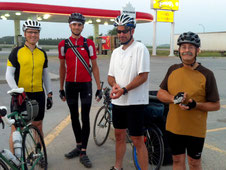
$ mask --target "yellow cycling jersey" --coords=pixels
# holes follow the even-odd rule
[[[23,87],[25,90],[25,92],[39,92],[43,91],[43,82],[42,77],[43,73],[43,69],[47,67],[48,62],[46,53],[43,50],[36,47],[33,51],[33,52],[25,45],[23,46],[17,47],[13,50],[9,56],[7,64],[7,66],[15,67],[16,68],[14,77],[18,87]]]

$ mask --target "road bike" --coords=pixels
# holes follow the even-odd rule
[[[30,122],[34,119],[38,112],[38,106],[36,101],[30,100],[26,97],[24,100],[23,104],[27,106],[25,111],[21,111],[21,106],[20,101],[24,93],[24,88],[19,88],[17,89],[13,89],[7,92],[12,96],[12,102],[13,112],[7,115],[7,108],[3,106],[0,109],[0,121],[9,125],[9,126],[14,125],[17,130],[14,132],[18,132],[22,139],[22,144],[20,157],[16,155],[15,144],[14,147],[14,155],[8,150],[9,154],[11,153],[11,158],[3,153],[5,152],[0,152],[0,170],[8,170],[9,168],[13,170],[31,170],[42,169],[47,170],[47,154],[45,145],[44,140],[39,130],[36,126],[33,126]]]
[[[109,135],[110,130],[112,122],[112,107],[110,95],[110,88],[108,87],[104,87],[106,88],[102,89],[103,96],[104,102],[103,100],[103,105],[98,111],[95,118],[94,122],[93,133],[93,137],[96,145],[99,146],[103,145],[106,141]],[[163,135],[160,129],[155,123],[152,123],[145,127],[144,140],[146,146],[148,151],[149,164],[150,164],[151,169],[156,170],[160,169],[162,165],[164,157],[164,148]],[[140,168],[137,157],[136,148],[129,137],[128,132],[127,134],[127,140],[131,145],[133,149],[133,158],[135,167],[139,170]]]

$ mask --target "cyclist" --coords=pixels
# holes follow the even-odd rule
[[[95,96],[98,102],[101,97],[101,90],[99,74],[99,70],[96,59],[97,59],[94,42],[81,36],[81,32],[83,31],[85,22],[85,18],[82,14],[78,13],[72,13],[68,20],[71,31],[71,36],[69,39],[63,40],[59,43],[58,47],[60,64],[59,73],[60,71],[60,96],[63,102],[66,100],[70,111],[72,123],[72,128],[74,133],[77,147],[70,152],[64,155],[66,158],[70,159],[80,155],[80,162],[86,167],[90,168],[92,164],[87,155],[86,152],[90,130],[90,117],[89,117],[91,105],[92,97],[92,81],[90,65],[90,60],[91,58],[92,70],[96,82],[97,90]],[[78,108],[79,96],[81,101],[81,107],[82,127],[79,120],[79,112]],[[64,83],[66,80],[65,87],[65,92],[64,89]]]
[[[173,169],[185,169],[185,164],[186,150],[187,152],[188,162],[190,169],[195,169],[199,170],[202,169],[201,158],[204,142],[206,134],[207,112],[219,110],[220,106],[219,97],[216,81],[213,72],[206,68],[196,61],[196,57],[200,51],[200,46],[201,42],[199,36],[192,32],[185,32],[180,35],[177,41],[179,48],[179,56],[182,62],[181,64],[175,64],[170,67],[164,79],[160,85],[160,89],[158,92],[157,97],[163,102],[169,103],[169,112],[167,118],[166,127],[169,144],[172,150],[173,158]]]
[[[47,56],[45,51],[37,47],[37,43],[39,40],[41,25],[38,21],[32,20],[28,20],[23,24],[23,28],[25,39],[25,44],[21,46],[14,48],[8,58],[6,74],[6,80],[9,86],[13,89],[23,87],[25,91],[27,96],[31,99],[35,99],[39,104],[39,112],[37,116],[32,123],[33,125],[37,126],[43,136],[42,121],[44,117],[45,107],[45,94],[43,84],[44,82],[45,89],[47,96],[47,109],[50,109],[52,106],[52,96],[51,83],[50,78],[48,72],[48,61]],[[10,140],[10,145],[12,148],[12,137]],[[16,129],[12,126],[12,132]]]
[[[129,128],[129,134],[133,142],[137,149],[138,159],[140,165],[142,170],[148,169],[148,161],[147,150],[144,143],[143,135],[144,113],[144,107],[148,104],[149,94],[149,84],[148,75],[150,71],[150,57],[149,53],[147,49],[142,43],[135,41],[133,37],[136,25],[135,19],[128,15],[122,14],[115,19],[114,25],[117,29],[117,35],[120,41],[121,46],[115,49],[112,54],[110,64],[108,75],[108,83],[112,88],[111,95],[113,107],[112,109],[113,119],[113,124],[115,129],[116,147],[116,158],[115,165],[110,169],[113,170],[122,169],[123,159],[126,149],[126,129]]]

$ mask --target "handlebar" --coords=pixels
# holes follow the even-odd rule
[[[7,116],[7,108],[4,106],[0,106],[0,114],[1,118],[3,121],[3,129],[4,127],[4,123],[8,124],[10,126],[15,123],[15,120],[13,119],[9,119]]]

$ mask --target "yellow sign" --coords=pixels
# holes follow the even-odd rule
[[[179,0],[151,0],[151,8],[155,9],[170,10],[176,11],[179,10]]]
[[[174,22],[174,12],[170,11],[163,11],[157,10],[157,22]]]

